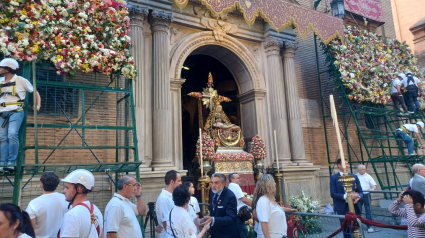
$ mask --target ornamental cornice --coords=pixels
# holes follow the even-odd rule
[[[149,12],[148,8],[146,7],[141,6],[129,3],[128,6],[128,11],[130,14],[130,18],[132,14],[133,15],[141,15],[143,18],[148,16]]]

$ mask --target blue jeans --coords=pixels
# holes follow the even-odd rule
[[[419,112],[421,108],[420,105],[419,101],[418,100],[416,95],[416,97],[414,96],[409,92],[406,93],[406,98],[408,106],[412,112]],[[416,105],[416,109],[415,107]]]
[[[14,113],[10,116],[9,121],[6,125],[5,128],[1,128],[1,126],[5,120],[3,117],[0,117],[0,130],[1,152],[1,164],[16,164],[16,160],[18,155],[19,145],[19,138],[18,133],[24,117],[24,112],[22,109],[21,111]],[[3,116],[8,116],[11,112],[3,112]]]
[[[414,143],[411,137],[407,135],[408,134],[402,131],[397,131],[396,133],[397,137],[399,137],[401,139],[405,142],[408,149],[408,155],[413,154],[414,144]]]
[[[363,197],[359,200],[360,206],[361,209],[363,206],[364,205],[366,217],[367,219],[372,220],[370,205],[370,195],[368,192],[367,194],[363,194]],[[367,225],[367,228],[371,228],[371,226],[369,225]]]

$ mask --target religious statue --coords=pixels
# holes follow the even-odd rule
[[[202,125],[202,120],[201,111],[202,113],[201,103],[209,108],[210,112],[205,124],[203,127],[204,131],[214,139],[214,141],[219,142],[217,146],[221,146],[230,147],[238,146],[243,147],[245,144],[243,138],[241,138],[241,129],[239,126],[232,124],[227,116],[222,109],[221,102],[230,102],[231,99],[217,94],[217,90],[213,89],[213,78],[210,72],[208,78],[207,88],[203,88],[203,92],[192,92],[187,95],[198,98],[199,100],[198,110],[199,114],[200,125]]]

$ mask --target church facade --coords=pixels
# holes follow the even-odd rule
[[[317,78],[316,56],[314,46],[313,34],[311,31],[303,38],[290,26],[277,33],[270,24],[258,17],[252,25],[247,24],[242,14],[237,10],[227,14],[214,14],[198,1],[192,0],[182,10],[172,1],[153,1],[141,0],[128,3],[131,18],[130,31],[133,47],[132,51],[139,74],[134,83],[135,107],[138,139],[139,158],[145,162],[141,167],[144,188],[148,190],[148,200],[155,201],[163,182],[163,175],[167,170],[174,169],[187,173],[183,166],[182,111],[181,89],[186,80],[182,75],[185,59],[195,55],[207,55],[221,62],[231,73],[237,85],[240,121],[243,137],[247,145],[257,133],[263,138],[267,147],[267,157],[264,163],[266,167],[275,168],[278,155],[279,166],[284,172],[284,190],[296,192],[302,189],[318,195],[323,203],[331,199],[327,193],[319,195],[320,191],[329,191],[329,171],[325,143],[325,138],[320,106],[320,90]],[[313,9],[314,0],[290,1]],[[386,24],[376,29],[381,32],[387,27],[391,31],[391,24]],[[317,10],[324,12],[329,7],[322,3]],[[274,141],[273,130],[276,130],[276,148]],[[323,56],[319,54],[319,62],[323,61]],[[336,140],[333,148],[337,151]],[[390,9],[384,13],[392,14]],[[329,128],[333,126],[327,122]]]

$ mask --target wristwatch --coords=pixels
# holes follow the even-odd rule
[[[137,195],[134,197],[139,198],[142,196],[142,192],[138,197]]]

